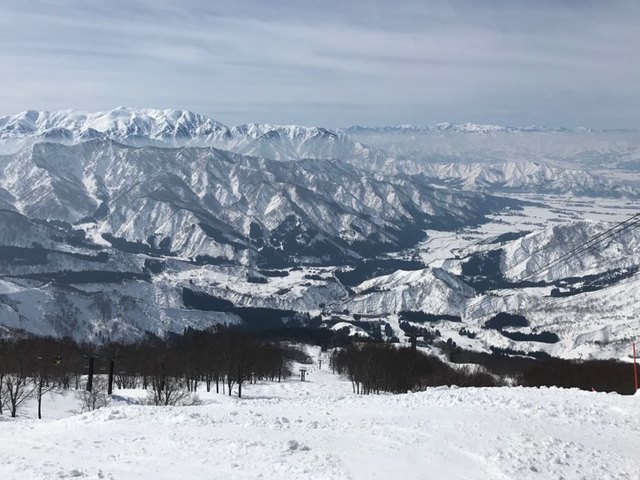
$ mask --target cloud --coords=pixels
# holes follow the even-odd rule
[[[599,127],[640,127],[640,66],[636,51],[640,41],[640,7],[636,1],[553,1],[404,1],[375,0],[366,4],[352,0],[321,2],[284,0],[231,2],[114,0],[109,2],[8,0],[0,18],[0,61],[3,78],[0,100],[5,114],[27,109],[79,108],[87,111],[122,105],[190,108],[229,123],[260,121],[338,126],[348,124],[431,123],[441,121],[473,121],[515,124],[584,125]]]

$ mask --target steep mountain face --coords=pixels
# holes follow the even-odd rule
[[[0,122],[4,140],[24,140],[23,149],[0,157],[0,322],[6,329],[101,340],[180,331],[187,327],[202,328],[218,322],[233,323],[264,315],[235,309],[267,308],[281,311],[316,312],[344,302],[349,293],[330,272],[291,268],[271,274],[260,269],[306,265],[346,265],[411,246],[421,239],[425,228],[453,229],[480,222],[486,214],[514,205],[513,201],[432,186],[425,178],[401,174],[385,175],[338,160],[298,158],[305,156],[359,155],[367,159],[368,151],[342,136],[320,129],[250,125],[229,129],[209,119],[184,112],[134,111],[119,109],[106,115],[81,115],[70,112],[46,115],[30,113]],[[271,155],[279,160],[242,155],[209,147],[186,146],[222,142],[230,149]]]
[[[521,235],[517,238],[496,243],[481,241],[469,247],[451,252],[452,257],[439,262],[442,266],[409,271],[401,270],[367,280],[353,288],[348,303],[350,311],[369,315],[398,313],[402,311],[420,311],[436,314],[458,315],[469,321],[499,313],[503,308],[523,311],[547,297],[556,299],[572,297],[579,302],[590,292],[601,291],[637,277],[640,265],[640,228],[631,228],[611,237],[604,235],[613,224],[591,221],[578,221],[565,223]],[[585,245],[590,245],[572,258],[567,258],[570,254]],[[598,235],[604,240],[600,243],[586,243]],[[519,297],[523,301],[517,305],[510,303]]]
[[[41,335],[69,336],[82,340],[134,339],[149,333],[163,335],[169,332],[181,333],[185,328],[205,328],[219,323],[236,324],[247,318],[268,322],[265,311],[255,311],[251,308],[280,309],[287,315],[291,311],[299,312],[316,311],[345,297],[347,292],[336,280],[329,269],[297,269],[269,271],[227,264],[208,265],[160,254],[156,252],[122,251],[107,244],[97,244],[85,236],[84,225],[74,226],[57,221],[32,220],[16,212],[0,209],[0,322],[4,332],[20,330]],[[201,295],[208,304],[189,302],[186,291],[193,296]],[[245,308],[240,317],[234,307]]]
[[[124,146],[109,140],[95,140],[72,146],[41,142],[12,155],[0,157],[0,184],[11,207],[31,218],[87,224],[86,229],[95,237],[101,237],[121,248],[145,248],[190,258],[204,256],[235,260],[252,256],[265,263],[331,263],[400,249],[415,243],[426,227],[451,229],[480,221],[484,215],[513,202],[490,197],[435,188],[418,177],[375,175],[336,160],[284,162],[233,154],[210,148],[165,148]]]
[[[346,162],[354,163],[362,167],[373,166],[386,160],[387,154],[354,141],[347,136],[322,128],[314,127],[310,128],[292,125],[287,126],[263,124],[250,124],[232,127],[227,135],[220,139],[209,138],[203,139],[195,139],[191,144],[206,146],[211,146],[247,155],[259,156],[277,160],[289,160],[310,158],[323,159],[339,159]]]

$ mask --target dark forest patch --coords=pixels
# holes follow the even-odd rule
[[[507,232],[499,235],[493,238],[487,239],[479,243],[483,244],[498,244],[502,243],[516,240],[525,236],[532,232],[528,231],[520,231],[518,232]]]
[[[0,246],[0,262],[10,265],[43,265],[48,263],[48,250],[40,247],[33,248],[6,246]]]
[[[106,233],[101,236],[112,245],[112,247],[123,252],[134,254],[143,254],[159,256],[168,255],[174,255],[170,251],[163,247],[156,247],[152,245],[138,241],[133,242],[125,239],[116,237],[109,233]]]
[[[150,274],[144,273],[123,272],[111,271],[72,271],[50,272],[28,274],[17,276],[15,278],[25,278],[37,280],[44,282],[54,282],[60,284],[80,284],[103,283],[123,283],[127,281],[140,281],[151,282]]]
[[[287,277],[290,273],[286,270],[259,270],[260,274],[266,277],[271,277],[275,278],[282,277]]]
[[[494,374],[515,378],[518,384],[533,387],[545,386],[549,387],[554,386],[564,388],[578,388],[590,391],[616,392],[620,394],[634,394],[632,378],[629,374],[629,364],[612,360],[590,360],[584,361],[553,358],[541,352],[518,352],[515,357],[512,350],[504,349],[492,349],[493,353],[476,352],[455,348],[448,351],[449,360],[455,363],[464,364],[472,363],[482,366]]]
[[[537,333],[532,333],[516,332],[501,330],[500,333],[504,336],[512,340],[517,341],[528,341],[553,344],[560,341],[559,337],[553,332],[544,331]]]
[[[283,328],[288,325],[293,326],[300,326],[305,324],[309,319],[309,315],[305,313],[301,313],[290,310],[286,310],[256,307],[237,307],[231,301],[212,295],[202,292],[198,292],[187,288],[183,288],[183,302],[185,307],[205,311],[211,311],[231,313],[240,317],[243,321],[243,327],[249,330],[254,331]]]
[[[378,276],[387,275],[399,270],[413,271],[425,268],[423,262],[397,259],[373,259],[371,260],[364,260],[356,266],[353,270],[345,271],[336,271],[335,275],[342,284],[346,286],[356,286],[367,280]]]
[[[589,275],[582,277],[570,277],[555,282],[556,288],[552,289],[550,295],[552,297],[566,297],[588,292],[596,291],[614,285],[623,280],[631,277],[637,274],[640,269],[637,265],[627,268],[620,268],[597,274]]]
[[[432,323],[442,321],[462,322],[461,316],[448,315],[444,314],[432,314],[420,311],[400,311],[399,315],[401,319],[406,321],[418,323]]]
[[[486,321],[483,327],[489,329],[501,330],[506,327],[525,327],[529,326],[529,322],[524,316],[520,315],[501,312],[494,316],[490,320]]]

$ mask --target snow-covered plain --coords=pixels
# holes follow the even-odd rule
[[[174,478],[297,479],[609,479],[640,478],[640,420],[637,415],[639,397],[559,389],[493,388],[439,388],[403,395],[354,396],[349,382],[332,373],[324,358],[322,369],[310,367],[306,383],[294,378],[282,383],[262,383],[246,386],[243,400],[214,393],[200,393],[203,405],[187,407],[155,407],[136,404],[140,391],[116,391],[111,406],[90,413],[72,414],[66,410],[79,408],[74,394],[48,396],[43,408],[44,420],[27,418],[35,413],[31,403],[17,420],[0,415],[0,478],[8,480],[68,478],[107,479]]]

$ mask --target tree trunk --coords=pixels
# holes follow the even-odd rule
[[[38,404],[38,419],[42,419],[41,411],[42,401],[43,377],[40,377],[39,381],[37,394]]]

